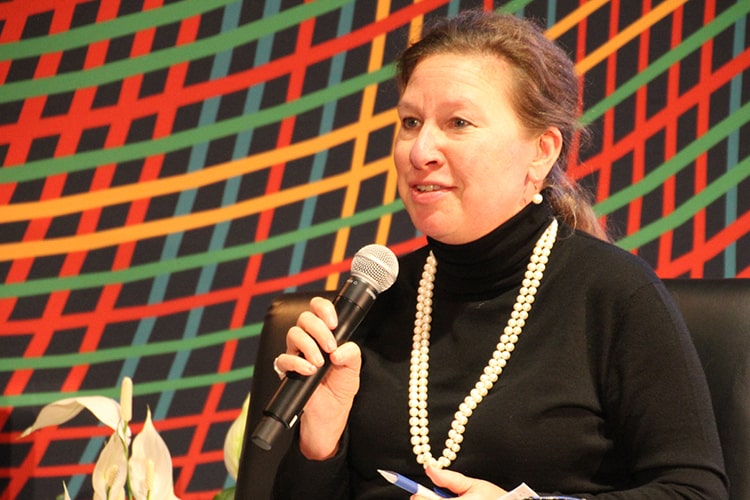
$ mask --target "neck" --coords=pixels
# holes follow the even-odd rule
[[[532,204],[491,232],[475,241],[459,245],[450,245],[428,238],[428,246],[440,263],[441,270],[437,286],[452,293],[478,298],[490,296],[517,286],[522,278],[528,258],[536,242],[548,225],[553,214],[548,204],[536,205]]]

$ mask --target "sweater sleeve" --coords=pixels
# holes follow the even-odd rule
[[[279,466],[274,485],[273,496],[274,500],[293,500],[297,499],[314,500],[344,500],[350,498],[349,473],[346,451],[348,446],[348,429],[342,438],[341,445],[336,455],[330,459],[321,461],[309,460],[300,452],[298,432],[292,443],[289,450]]]
[[[669,499],[674,498],[714,500],[728,498],[727,481],[723,471],[723,461],[708,388],[700,362],[684,322],[668,294],[660,283],[642,286],[619,306],[615,305],[617,320],[602,359],[603,383],[602,391],[607,420],[618,451],[626,457],[631,472],[630,487],[622,491],[596,495],[581,494],[582,498],[601,500]]]

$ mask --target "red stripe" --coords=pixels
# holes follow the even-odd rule
[[[145,317],[163,316],[183,312],[188,310],[233,301],[247,291],[242,289],[243,284],[232,288],[227,288],[203,294],[180,298],[156,304],[126,307],[113,310],[106,321],[110,323],[133,321]],[[272,293],[280,293],[288,287],[295,287],[322,280],[331,274],[344,272],[349,269],[349,260],[310,268],[298,274],[269,280],[256,282],[252,295],[262,295]],[[0,336],[22,334],[34,331],[42,326],[39,319],[25,319],[9,321],[4,325],[4,330]],[[63,315],[56,326],[58,330],[79,328],[93,321],[96,313],[90,312],[83,312]],[[391,245],[395,252],[403,248],[415,248],[423,244],[423,238],[416,238],[397,245]]]
[[[342,37],[324,42],[307,51],[302,61],[297,53],[278,59],[265,65],[234,74],[223,78],[186,87],[177,94],[169,97],[176,107],[203,101],[217,96],[244,90],[254,85],[291,73],[302,65],[310,66],[318,62],[329,58],[336,54],[369,42],[376,37],[409,22],[412,17],[424,13],[437,6],[447,2],[447,0],[428,0],[399,10],[383,20],[368,25]],[[30,143],[32,136],[41,137],[56,134],[70,125],[70,116],[57,116],[38,120],[33,130],[14,124],[0,126],[0,136],[12,136]],[[158,94],[139,100],[137,104],[129,108],[118,108],[116,114],[132,119],[158,113],[164,104],[165,95]],[[111,108],[101,108],[76,117],[76,122],[83,128],[91,128],[106,125],[111,119],[113,112]],[[6,161],[6,166],[19,165],[26,162],[26,156],[9,155]]]
[[[701,257],[704,252],[706,233],[706,210],[702,209],[692,217],[693,234],[692,252],[697,258],[695,266],[691,271],[691,275],[698,278],[703,277],[703,265],[697,262],[701,260],[708,260]],[[704,91],[697,107],[696,128],[695,137],[702,137],[710,127],[710,104],[711,94]],[[713,59],[714,40],[710,39],[700,48],[699,87],[703,88],[701,83],[711,78]],[[703,153],[695,160],[695,176],[694,187],[696,195],[706,188],[708,180],[707,154]],[[715,2],[708,0],[704,8],[704,25],[708,24],[715,18]]]
[[[61,0],[36,0],[32,1],[24,0],[15,0],[13,1],[0,3],[0,19],[13,17],[18,18],[24,18],[54,10],[60,7],[60,3],[65,3],[74,8],[81,4],[90,3],[90,0],[65,0],[65,2],[61,2]],[[109,3],[119,7],[119,0],[108,0],[98,3],[102,4]],[[100,9],[104,8],[100,5]]]
[[[750,234],[750,212],[745,212],[735,221],[708,239],[701,249],[700,254],[693,251],[687,253],[656,269],[659,276],[666,278],[677,277],[689,272],[693,278],[700,277],[692,275],[696,268],[701,269],[704,264],[721,253],[729,246]],[[738,273],[736,277],[742,277],[744,270]],[[696,267],[696,260],[701,265]]]
[[[713,92],[750,67],[750,47],[736,57],[728,61],[725,65],[713,72],[709,79],[685,92],[670,104],[671,108],[664,108],[652,116],[643,126],[648,132],[649,137],[662,129],[676,117],[680,116],[695,106],[706,92]],[[586,159],[584,163],[571,166],[570,174],[574,178],[578,179],[597,171],[604,169],[607,163],[628,153],[635,145],[636,132],[631,132],[609,148],[598,153]]]
[[[596,200],[606,199],[610,194],[612,173],[612,158],[605,155],[603,158],[604,162],[599,173],[599,181],[597,184],[597,189]],[[602,121],[602,151],[607,152],[611,148],[614,141],[614,110],[610,109],[604,113]],[[607,57],[606,64],[605,95],[609,95],[613,93],[616,87],[616,52]],[[608,33],[610,38],[617,33],[617,28],[619,15],[619,2],[614,1],[610,6],[610,21]]]
[[[632,153],[632,165],[631,178],[633,183],[642,180],[646,169],[645,146],[646,137],[640,136]],[[637,135],[646,119],[647,87],[640,87],[635,93],[635,108],[633,130]],[[631,234],[637,231],[641,225],[643,210],[643,201],[641,197],[629,203],[626,234]],[[648,67],[649,59],[650,29],[645,29],[638,38],[639,48],[638,52],[637,65],[639,72]],[[651,8],[651,0],[643,0],[642,5],[642,13],[648,12]]]
[[[100,295],[96,310],[87,326],[86,332],[79,348],[80,352],[91,352],[97,348],[106,325],[104,319],[115,304],[122,286],[106,286]],[[51,294],[42,319],[43,328],[37,331],[33,339],[44,338],[48,343],[58,324],[64,306],[70,295],[68,290]],[[79,389],[88,372],[89,365],[78,365],[71,368],[61,386],[61,392],[73,392]],[[118,119],[113,121],[104,148],[124,144],[129,127],[129,120]],[[40,441],[38,453],[32,455],[38,459],[36,464],[29,463],[12,479],[21,485],[38,474],[38,465],[46,450],[49,441]],[[95,88],[77,90],[69,113],[74,116],[91,108]],[[67,255],[60,276],[75,276],[79,273],[85,259],[86,252]],[[111,184],[115,166],[110,165],[97,169],[90,189],[95,190],[108,188]],[[95,209],[82,214],[77,233],[82,234],[95,232],[102,209]],[[75,150],[80,129],[69,129],[66,135],[62,136],[58,145],[59,153],[65,154],[67,148]],[[132,103],[137,97],[141,80],[140,76],[124,80],[121,98],[129,96]],[[94,64],[105,59],[107,44],[103,43],[91,47],[87,55],[86,64]],[[22,385],[10,383],[14,390],[21,389],[29,382],[27,376]],[[142,36],[146,45],[150,45],[151,36],[147,34]],[[142,50],[137,43],[134,43],[134,50]],[[42,347],[39,342],[36,347]],[[15,489],[10,485],[9,490]]]
[[[665,110],[675,110],[680,100],[679,92],[680,72],[681,65],[679,61],[667,70],[667,92]],[[664,159],[667,160],[676,154],[677,147],[678,128],[677,124],[679,113],[673,112],[666,114],[667,121],[665,125],[664,142]],[[676,206],[676,180],[673,176],[663,182],[662,214],[667,215],[673,212]],[[674,231],[666,231],[659,239],[657,262],[657,267],[667,263],[671,260],[674,235]],[[670,47],[675,48],[681,41],[684,9],[681,7],[674,12],[672,21],[673,27],[671,34]]]
[[[303,61],[310,49],[316,19],[303,21],[298,27],[297,44],[295,48],[295,54],[299,55],[301,62],[291,74],[286,99],[286,103],[300,98],[303,89],[306,66]],[[248,306],[254,292],[262,259],[261,255],[250,258],[230,322],[230,328],[237,328],[244,324]],[[196,427],[187,456],[192,458],[202,450],[210,426],[210,422],[203,422]],[[226,384],[213,384],[204,404],[203,414],[209,415],[216,411]],[[265,193],[273,193],[281,190],[285,164],[274,165],[270,170]],[[256,237],[256,242],[268,239],[275,211],[271,209],[260,214]],[[276,148],[288,146],[292,141],[296,117],[294,116],[282,121]],[[194,460],[187,460],[175,483],[175,491],[180,492],[186,490],[189,482],[193,475],[196,465]],[[237,345],[237,340],[225,344],[222,353],[220,372],[231,368]]]

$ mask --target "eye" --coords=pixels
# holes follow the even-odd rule
[[[405,129],[412,129],[418,127],[420,123],[416,118],[411,117],[407,117],[402,119],[402,127]]]
[[[464,128],[469,126],[470,124],[467,120],[460,118],[453,118],[451,121],[453,127],[456,128]]]

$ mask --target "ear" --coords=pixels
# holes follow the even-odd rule
[[[537,154],[531,164],[530,171],[531,177],[537,179],[545,179],[548,174],[558,159],[561,152],[563,140],[560,130],[556,127],[549,127],[537,138]]]

